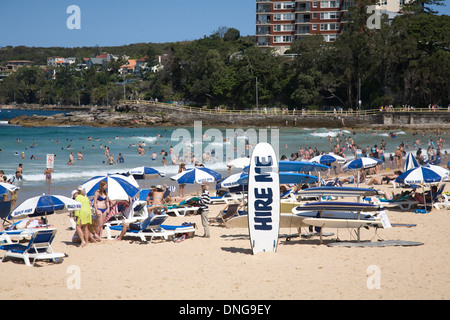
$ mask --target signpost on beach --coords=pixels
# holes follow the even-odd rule
[[[46,179],[48,182],[49,188],[48,195],[50,195],[51,189],[51,174],[53,170],[54,164],[54,154],[47,154],[46,159],[46,168],[45,173]]]

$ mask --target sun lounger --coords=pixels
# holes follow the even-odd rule
[[[168,231],[174,232],[175,236],[175,237],[179,237],[181,234],[185,236],[185,238],[190,238],[194,237],[196,228],[195,224],[187,223],[186,224],[178,225],[167,225],[163,224],[162,223],[161,228]]]
[[[210,223],[216,222],[220,224],[222,224],[226,226],[226,222],[230,219],[236,216],[243,214],[243,212],[239,212],[239,211],[243,206],[243,204],[237,203],[230,203],[221,210],[218,215],[213,218],[209,219]]]
[[[383,206],[388,207],[397,207],[401,210],[403,211],[412,210],[419,202],[414,200],[408,199],[407,198],[409,197],[404,197],[403,199],[401,198],[394,200],[390,200],[379,198],[378,198]]]
[[[176,217],[188,215],[187,214],[189,213],[194,214],[196,214],[199,208],[199,206],[195,206],[191,204],[199,200],[199,198],[198,197],[194,197],[189,199],[184,200],[177,204],[171,205],[167,205],[168,209],[166,213],[171,216],[178,216]]]
[[[9,257],[23,259],[27,266],[33,266],[36,260],[46,260],[48,259],[57,262],[62,261],[58,259],[61,259],[65,257],[64,253],[53,252],[51,245],[56,233],[56,229],[48,229],[44,230],[36,230],[31,237],[30,241],[27,245],[17,244],[5,244],[0,247],[1,250],[5,250],[6,252],[2,259],[2,263]],[[30,259],[33,259],[32,263],[30,263]]]
[[[0,220],[2,220],[4,224],[6,223],[10,223],[10,220],[9,222],[8,217],[11,211],[11,201],[3,201],[5,202],[0,202]]]
[[[441,207],[444,209],[450,209],[450,196],[446,194],[443,193],[438,197],[436,202],[433,204],[436,209],[440,209]]]
[[[174,236],[175,232],[161,228],[161,224],[169,217],[166,215],[156,215],[152,217],[150,216],[148,217],[140,223],[140,230],[134,230],[128,229],[124,235],[124,236],[137,237],[143,242],[147,242],[146,238],[150,238],[150,243],[156,237],[161,237],[167,240],[169,236]],[[110,226],[112,225],[105,225],[105,229],[108,239],[112,239],[111,234],[111,230],[113,230],[121,232],[124,226],[122,225]]]

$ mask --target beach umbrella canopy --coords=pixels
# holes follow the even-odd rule
[[[415,158],[412,153],[408,153],[408,154],[405,161],[404,167],[404,171],[408,171],[409,170],[420,166],[416,159]]]
[[[139,191],[139,186],[136,181],[132,176],[125,176],[118,174],[109,174],[105,176],[96,176],[85,182],[81,185],[85,190],[87,196],[93,196],[98,189],[101,181],[107,181],[107,193],[110,200],[128,200],[128,197],[134,198]]]
[[[309,161],[313,162],[318,163],[329,166],[333,165],[337,163],[338,163],[342,164],[346,162],[346,159],[340,156],[332,154],[324,154],[326,155],[321,155],[314,157]]]
[[[194,167],[194,168],[186,170],[174,176],[170,177],[170,179],[176,181],[180,184],[190,184],[206,182],[213,182],[222,179],[221,174],[215,171],[208,168],[202,167]]]
[[[154,179],[160,177],[164,177],[165,173],[159,171],[153,168],[144,166],[140,166],[142,167],[138,167],[128,170],[130,171],[126,171],[131,175],[133,175],[135,179]]]
[[[428,164],[423,166],[424,168],[428,168],[434,171],[438,174],[442,176],[443,180],[444,180],[448,179],[450,172],[449,170],[443,167],[436,165],[435,165]]]
[[[288,171],[301,172],[323,171],[328,171],[329,167],[323,164],[317,162],[303,161],[280,161],[279,164],[279,171],[282,172]]]
[[[13,184],[0,182],[0,195],[6,194],[6,193],[14,191],[19,189],[20,188],[14,185]]]
[[[243,172],[239,173],[236,173],[231,175],[227,177],[222,181],[220,182],[220,186],[224,188],[230,188],[239,186],[242,185],[238,182],[242,177],[247,176],[247,174]]]
[[[280,184],[296,184],[309,182],[307,183],[313,183],[318,181],[318,177],[306,174],[299,173],[285,172],[280,172],[279,175],[280,180]],[[243,185],[248,184],[248,174],[244,174],[238,181],[239,184]]]
[[[241,157],[243,158],[237,158],[228,162],[226,165],[232,167],[238,168],[240,169],[244,168],[250,164],[250,158],[246,157]]]
[[[343,171],[363,169],[375,167],[377,165],[382,163],[382,160],[369,157],[362,157],[353,160],[347,163],[342,167]]]
[[[81,203],[77,201],[67,197],[59,195],[43,195],[28,199],[23,202],[13,210],[10,214],[9,218],[16,218],[24,216],[40,216],[53,213],[56,211],[61,211],[65,209],[69,211],[80,210],[81,208]]]
[[[403,173],[395,179],[395,182],[402,184],[411,184],[420,185],[439,182],[442,180],[442,176],[433,170],[429,168],[423,167],[418,167],[409,170]]]
[[[289,161],[285,160],[287,161],[279,161],[279,172],[303,172],[322,171],[326,171],[330,168],[328,166],[316,162],[302,161]],[[249,167],[250,166],[246,166],[243,170],[244,172],[248,173]]]

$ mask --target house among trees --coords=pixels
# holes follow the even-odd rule
[[[5,67],[5,71],[10,72],[16,72],[19,68],[24,67],[28,67],[33,65],[33,63],[32,61],[24,60],[10,60],[12,61],[7,61],[7,63]]]
[[[144,58],[136,59],[128,59],[126,64],[121,66],[120,65],[119,73],[122,75],[128,74],[141,75],[141,72],[147,69],[147,57],[142,57]]]
[[[49,57],[47,60],[47,65],[50,66],[66,66],[74,64],[76,62],[76,58],[74,57],[65,58],[63,57],[53,56],[55,57]]]

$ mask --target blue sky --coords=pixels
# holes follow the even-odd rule
[[[221,26],[232,27],[238,29],[242,35],[255,35],[256,5],[256,0],[0,0],[0,47],[9,45],[16,46],[20,45],[49,47],[54,46],[72,47],[83,46],[112,46],[143,42],[152,42],[157,43],[198,39],[206,35],[210,35]],[[66,23],[71,14],[65,13],[70,5],[77,5],[81,12],[81,30],[68,29]],[[450,5],[436,8],[443,14],[450,15]]]
[[[16,46],[20,45],[49,47],[54,46],[72,47],[81,46],[106,46],[121,45],[142,42],[153,42],[157,43],[198,39],[206,35],[210,35],[221,26],[232,27],[240,30],[241,35],[255,35],[256,5],[255,0],[78,0],[0,0],[0,47],[8,45]],[[77,5],[81,12],[81,30],[68,30],[66,23],[71,14],[65,13],[70,5]]]

